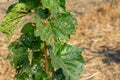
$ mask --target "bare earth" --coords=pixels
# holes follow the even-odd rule
[[[71,41],[70,39],[69,43],[75,45],[79,47],[83,50],[83,55],[86,61],[86,65],[85,66],[84,71],[80,77],[80,79],[78,80],[120,80],[120,1],[118,0],[118,2],[114,5],[111,6],[109,2],[105,2],[108,0],[104,0],[104,2],[104,3],[99,2],[95,2],[95,0],[71,0],[67,0],[67,10],[74,14],[78,21],[78,27],[75,29],[77,30],[76,35],[72,36],[71,37]],[[13,69],[8,60],[6,60],[6,57],[9,52],[8,52],[7,48],[8,42],[6,41],[4,36],[0,33],[0,80],[13,80],[13,77],[15,73],[14,69]],[[0,16],[0,21],[2,21],[4,15],[7,8],[11,2],[10,3],[2,4],[1,5],[2,2],[6,2],[8,0],[0,0]],[[19,31],[18,29],[13,37],[13,40],[21,34],[17,31]],[[14,1],[16,0],[12,0],[10,1]]]

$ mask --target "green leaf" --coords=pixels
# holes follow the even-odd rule
[[[60,1],[60,5],[62,8],[66,10],[66,1],[64,0],[58,0]]]
[[[27,67],[20,72],[16,74],[14,78],[16,79],[14,80],[29,80],[29,75],[31,72],[31,71],[30,67]]]
[[[57,80],[65,80],[65,75],[63,74],[63,70],[60,68],[58,69],[54,72],[53,73],[53,77]]]
[[[51,20],[52,31],[53,31],[55,41],[60,41],[58,40],[63,41],[64,41],[64,42],[68,40],[69,40],[71,34],[75,34],[75,27],[77,23],[76,19],[70,14],[68,13],[64,14],[62,14],[59,16],[55,18],[54,17],[52,22]]]
[[[10,51],[9,55],[8,56],[12,57],[8,59],[12,60],[11,61],[11,64],[15,67],[17,72],[19,72],[21,68],[23,66],[26,67],[24,66],[28,66],[29,62],[28,59],[27,55],[28,56],[27,52],[27,48],[23,45],[25,44],[20,43],[17,39],[17,41],[11,43],[8,47],[8,48]],[[23,65],[21,66],[19,65]],[[19,67],[18,68],[18,66],[19,66]]]
[[[53,13],[64,13],[65,11],[65,0],[41,0],[42,5],[46,8],[47,8]]]
[[[71,34],[75,34],[75,31],[76,19],[74,18],[73,17],[71,14],[65,13],[67,14],[63,14],[56,16],[58,17],[54,17],[53,20],[49,21],[45,20],[47,21],[43,20],[41,20],[41,19],[37,14],[34,18],[34,22],[36,23],[36,27],[35,34],[36,36],[40,36],[42,40],[43,40],[49,43],[49,41],[50,43],[53,37],[55,41],[60,41],[67,42],[65,41],[69,40]]]
[[[36,8],[41,4],[40,1],[41,0],[19,0],[19,3],[24,3],[34,8]]]
[[[48,9],[40,8],[39,9],[38,7],[37,12],[39,15],[41,19],[45,19],[49,17],[50,15],[50,13]]]
[[[33,23],[28,23],[26,24],[25,24],[21,31],[23,33],[28,33],[32,32],[33,33],[35,28],[36,27],[31,24]]]
[[[36,23],[36,25],[35,36],[40,36],[40,38],[44,41],[50,42],[53,37],[52,32],[52,28],[49,22],[48,23],[44,23],[44,20],[43,22],[39,15],[37,15],[34,17],[34,21],[32,21]]]
[[[83,58],[81,53],[82,53],[81,49],[80,49],[77,47],[66,44],[62,44],[56,43],[53,47],[52,49],[49,49],[50,53],[51,61],[52,65],[57,68],[57,69],[62,68],[64,74],[66,78],[66,80],[77,80],[82,72],[83,71],[83,67],[85,63],[84,59]]]
[[[27,5],[23,3],[17,3],[12,5],[11,5],[8,10],[7,13],[2,22],[0,25],[0,32],[4,33],[8,39],[9,40],[10,40],[14,32],[14,30],[15,30],[22,19],[29,11],[30,10],[28,6],[27,8]]]
[[[20,37],[20,38],[13,42],[8,46],[8,48],[10,52],[7,58],[9,59],[12,65],[16,70],[17,75],[16,73],[15,78],[17,80],[31,80],[29,79],[38,80],[50,80],[50,79],[43,69],[41,68],[44,68],[44,63],[45,65],[42,45],[42,40],[41,42],[40,37],[35,37],[33,33],[34,29],[30,28],[33,27],[29,22],[27,25],[26,23],[22,30],[23,33]],[[30,57],[31,51],[33,55],[32,56],[31,55]],[[26,33],[24,31],[30,31]],[[30,61],[29,57],[30,58],[31,57],[31,63]],[[28,26],[28,30],[27,28]],[[35,66],[36,65],[38,66]]]
[[[50,80],[50,78],[46,72],[42,69],[43,68],[38,65],[33,65],[32,69],[33,79],[34,80]]]

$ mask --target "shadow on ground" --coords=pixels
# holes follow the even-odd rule
[[[99,55],[101,55],[105,57],[105,59],[104,57],[102,61],[104,62],[102,63],[110,64],[111,62],[120,63],[120,46],[113,48],[106,46],[101,46],[101,48],[100,46],[101,50],[93,51],[91,52],[96,53]]]

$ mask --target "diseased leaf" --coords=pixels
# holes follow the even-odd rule
[[[16,5],[16,3],[12,5],[12,8],[10,5],[10,8],[8,10],[12,12],[21,12],[25,13],[29,12],[32,8],[33,7],[26,5],[28,4],[22,3],[17,3]]]
[[[37,14],[34,18],[34,23],[36,23],[36,27],[35,34],[36,36],[40,36],[42,40],[43,40],[49,43],[51,42],[52,38],[54,38],[54,41],[60,41],[67,42],[65,41],[69,40],[71,34],[75,34],[75,29],[76,21],[71,14],[65,13],[67,14],[63,14],[56,16],[58,17],[54,17],[51,21],[46,20],[42,20]]]
[[[50,51],[51,62],[54,67],[58,69],[61,68],[62,68],[64,74],[66,78],[66,80],[77,80],[82,72],[83,71],[83,67],[85,63],[85,62],[82,56],[82,52],[81,49],[80,49],[77,47],[66,44],[61,44],[57,43],[53,46],[53,48],[48,50]]]
[[[42,5],[46,8],[47,8],[53,13],[64,13],[65,11],[65,1],[61,0],[41,0]]]
[[[1,24],[0,25],[0,32],[3,32],[6,36],[8,39],[9,40],[10,40],[14,32],[14,31],[17,27],[20,22],[25,15],[29,12],[30,8],[30,6],[29,8],[26,4],[22,3],[16,3],[18,4],[14,4],[10,6],[5,17],[4,18]]]
[[[23,16],[24,18],[25,14],[21,14],[14,12],[9,12],[4,18],[0,26],[0,32],[1,32],[6,35],[7,39],[10,40],[14,32],[14,31],[18,25],[19,23],[22,19]]]

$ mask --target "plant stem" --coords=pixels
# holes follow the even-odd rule
[[[45,61],[45,70],[47,74],[49,74],[48,65],[48,56],[47,51],[46,42],[44,40],[44,49]]]

